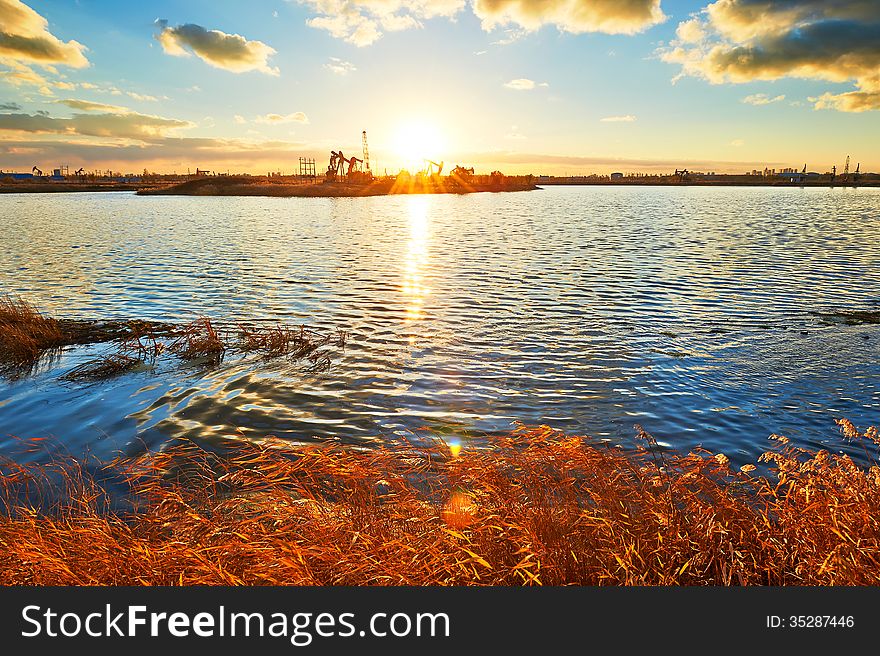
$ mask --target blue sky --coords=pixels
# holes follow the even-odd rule
[[[0,169],[30,169],[30,165],[170,171],[196,167],[262,173],[268,170],[292,171],[299,156],[316,156],[321,167],[331,147],[359,152],[361,130],[368,130],[372,156],[382,169],[410,165],[422,157],[513,172],[560,173],[667,170],[679,166],[738,172],[757,167],[803,166],[823,171],[851,156],[866,169],[880,169],[880,81],[878,69],[880,3],[838,0],[835,15],[817,1],[769,3],[765,0],[722,0],[718,3],[635,0],[648,14],[618,16],[611,0],[503,0],[422,2],[418,0],[321,0],[238,3],[211,1],[132,3],[82,0],[75,2],[27,0],[22,20],[0,20],[0,41]],[[41,43],[49,38],[56,50],[2,47],[5,29]],[[825,61],[810,61],[791,47],[811,37]],[[725,57],[738,47],[760,52],[747,69]],[[20,0],[0,0],[0,19],[22,9]],[[680,26],[691,20],[702,38],[686,42]],[[107,114],[116,115],[119,128],[95,128]],[[241,35],[243,52],[232,52],[231,35]],[[216,49],[199,51],[200,37],[215,41]],[[490,31],[486,20],[501,23]]]

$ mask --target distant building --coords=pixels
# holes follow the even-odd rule
[[[624,177],[623,173],[619,172],[614,172],[610,174],[610,179],[613,180],[619,180],[623,178]]]
[[[803,183],[807,176],[801,172],[793,171],[783,171],[785,172],[778,173],[776,177],[783,179],[788,182],[793,183]]]

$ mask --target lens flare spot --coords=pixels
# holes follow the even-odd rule
[[[471,495],[466,492],[461,491],[457,491],[452,493],[445,505],[441,514],[443,521],[449,526],[453,528],[460,529],[466,528],[472,524],[476,518],[477,506]]]

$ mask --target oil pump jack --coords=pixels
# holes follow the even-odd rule
[[[344,164],[347,162],[342,151],[331,151],[329,164],[325,176],[328,181],[335,181],[342,176]]]
[[[358,173],[358,164],[364,162],[364,160],[356,157],[357,156],[353,156],[347,160],[348,165],[348,169],[345,175],[350,178],[354,173]]]
[[[436,176],[440,176],[442,172],[444,166],[444,162],[438,163],[427,159],[423,161],[425,161],[427,165],[424,172],[425,177],[431,178],[436,175]],[[438,168],[435,173],[434,167]]]
[[[33,166],[32,171],[33,174],[37,176],[42,176],[43,174],[42,170],[41,170],[35,166]]]
[[[355,155],[350,158],[346,158],[343,151],[331,151],[330,162],[327,169],[326,175],[327,181],[336,181],[345,178],[351,178],[361,172],[358,169],[358,164],[364,163],[364,159],[358,158]]]
[[[679,181],[679,182],[683,182],[686,178],[689,172],[687,169],[681,169],[683,170],[676,169],[674,174],[678,177]]]

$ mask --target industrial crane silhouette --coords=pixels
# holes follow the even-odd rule
[[[842,182],[847,183],[849,178],[850,157],[851,156],[847,155],[845,165],[844,171],[842,177]]]
[[[677,169],[675,171],[675,175],[679,177],[679,182],[683,182],[687,176],[689,172],[686,168],[681,170]]]
[[[444,162],[437,163],[431,160],[425,159],[427,166],[424,172],[426,177],[432,177],[435,175],[440,176],[442,172],[444,166]],[[435,174],[434,167],[438,167]]]
[[[365,172],[369,173],[371,172],[370,163],[368,144],[367,137],[367,133],[365,129],[362,133],[362,142],[363,158],[364,168]]]

